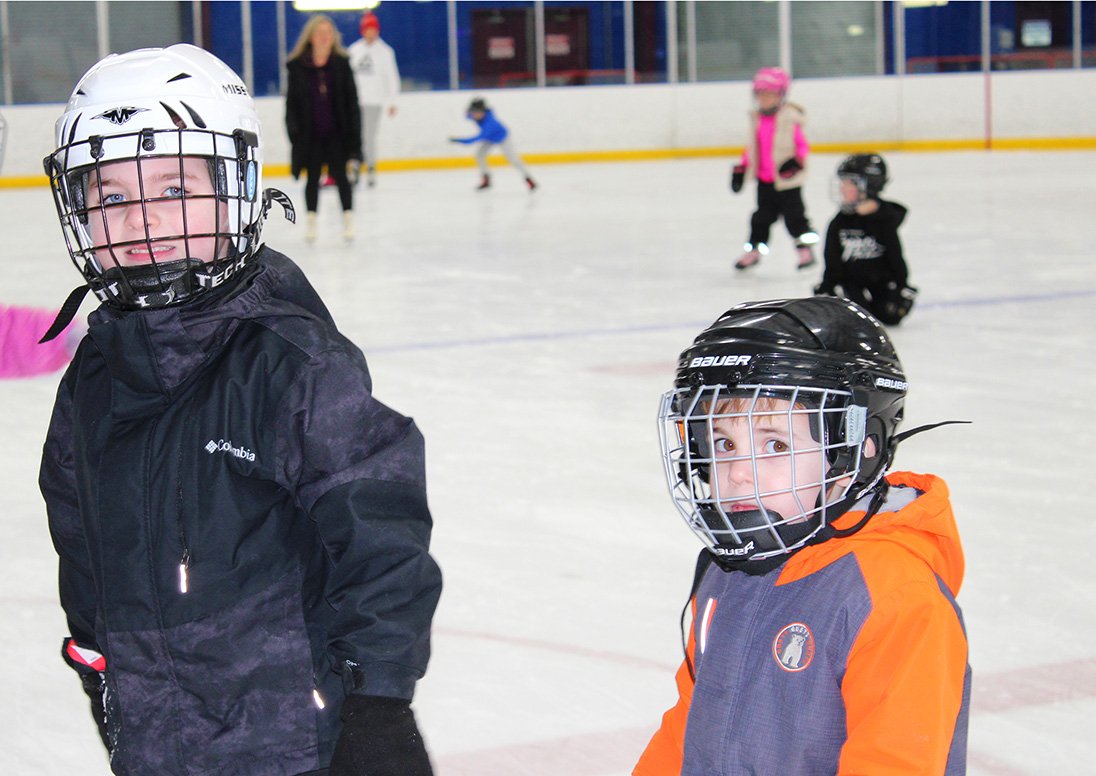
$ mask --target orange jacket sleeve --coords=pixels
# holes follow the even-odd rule
[[[901,586],[873,604],[873,609],[849,657],[841,689],[846,705],[848,737],[839,761],[838,776],[860,775],[889,776],[944,773],[965,693],[969,691],[967,668],[968,645],[959,614],[937,586],[928,580]]]
[[[663,715],[661,725],[648,744],[633,771],[633,776],[675,776],[681,773],[683,762],[683,746],[686,724],[691,704],[694,682],[690,669],[694,659],[695,642],[694,629],[690,626],[690,633],[686,648],[687,660],[683,661],[676,674],[676,680],[679,696],[677,703]],[[695,599],[691,604],[695,618]]]

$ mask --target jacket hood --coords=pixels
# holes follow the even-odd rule
[[[880,212],[893,219],[896,228],[902,224],[908,212],[907,207],[897,202],[879,199],[880,207]]]
[[[942,579],[954,597],[958,594],[963,579],[965,564],[959,535],[945,482],[934,475],[895,471],[886,477],[890,489],[883,506],[860,531],[847,538],[834,538],[803,550],[789,558],[780,576],[778,584],[794,581],[822,568],[868,542],[886,542],[896,544],[923,561]],[[863,509],[850,511],[834,522],[835,527],[844,528],[855,524],[864,514]]]
[[[152,400],[168,397],[219,352],[242,322],[251,319],[279,317],[312,317],[332,322],[330,313],[296,264],[281,254],[263,246],[239,282],[230,288],[201,296],[190,303],[179,306],[152,310],[122,311],[103,305],[89,316],[89,338],[105,360],[115,382],[125,387],[131,401],[139,395]]]

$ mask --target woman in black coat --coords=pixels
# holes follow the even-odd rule
[[[286,125],[291,146],[291,172],[296,179],[303,169],[307,174],[305,187],[306,215],[306,238],[310,243],[316,239],[316,214],[322,172],[324,165],[337,186],[343,213],[343,237],[348,240],[353,238],[352,189],[347,174],[348,168],[356,169],[361,159],[360,110],[353,76],[339,32],[329,17],[318,14],[309,19],[287,61],[288,85],[286,100]]]

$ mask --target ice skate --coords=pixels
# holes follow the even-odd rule
[[[812,267],[817,263],[814,255],[813,248],[809,245],[802,245],[797,247],[798,260],[797,269],[802,270]]]
[[[355,228],[352,211],[344,211],[342,215],[343,223],[342,236],[345,242],[350,242],[353,240],[355,233]]]
[[[734,265],[736,270],[745,270],[755,266],[760,262],[762,254],[758,248],[747,246],[747,249]]]
[[[476,188],[476,190],[484,190],[490,188],[491,183],[490,180],[490,176],[485,174],[482,177],[480,184]]]
[[[366,182],[368,187],[371,188],[375,187],[376,183],[376,171],[374,166],[368,166],[366,173]]]
[[[530,177],[526,177],[525,182],[529,190],[533,191],[537,189],[537,185],[535,181]]]
[[[307,243],[312,244],[316,241],[317,233],[317,214],[314,212],[309,212],[306,214],[306,218],[305,227],[306,225],[305,240]]]

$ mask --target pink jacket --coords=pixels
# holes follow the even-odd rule
[[[56,310],[0,305],[0,378],[25,377],[51,372],[61,368],[69,362],[83,331],[79,324],[72,324],[56,338],[44,344],[37,343],[50,326],[57,314]]]
[[[805,167],[810,148],[803,131],[805,111],[795,103],[786,103],[773,115],[762,115],[756,110],[750,112],[749,136],[740,163],[760,181],[773,184],[778,191],[802,186],[807,174],[803,170],[788,178],[781,178],[778,173],[780,166],[790,159],[797,158]]]

